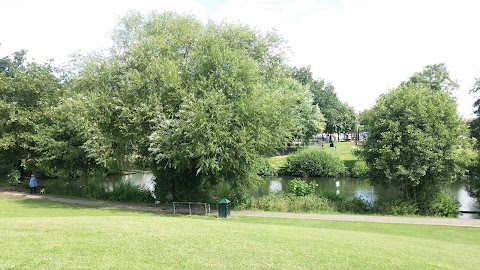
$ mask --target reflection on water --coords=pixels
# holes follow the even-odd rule
[[[375,187],[370,184],[369,180],[346,177],[336,178],[319,178],[312,177],[308,178],[300,178],[307,181],[315,181],[318,185],[316,192],[319,195],[326,193],[338,193],[347,197],[348,198],[358,197],[372,203],[381,198],[387,199],[396,197],[399,194],[395,190],[378,187]],[[463,184],[457,183],[451,186],[449,191],[452,196],[460,202],[460,206],[459,211],[479,211],[480,209],[476,199],[469,196]],[[283,177],[277,177],[265,178],[265,186],[257,190],[254,194],[254,196],[259,197],[271,193],[276,193],[284,191],[288,191],[288,182],[296,177],[281,176]],[[479,214],[461,213],[458,217],[467,219],[472,218],[480,218]],[[338,189],[336,186],[336,181],[340,182]]]
[[[154,177],[153,173],[146,171],[142,172],[135,172],[122,175],[111,175],[106,177],[94,177],[86,179],[82,178],[65,180],[66,179],[49,179],[45,181],[46,186],[50,183],[54,184],[69,183],[67,182],[74,183],[79,186],[87,185],[85,184],[89,183],[97,183],[103,186],[107,190],[113,191],[115,186],[116,187],[121,184],[132,184],[150,192],[155,199],[154,190],[155,192],[155,186]]]
[[[451,195],[460,202],[460,206],[459,211],[468,211],[466,212],[473,211],[480,211],[480,208],[476,199],[469,196],[468,192],[466,190],[464,185],[460,184],[457,183],[452,185],[449,190]],[[480,219],[480,215],[477,213],[460,213],[459,216],[460,218],[469,219]]]
[[[309,177],[302,180],[313,181],[318,185],[316,189],[317,196],[326,193],[338,193],[347,197],[358,197],[370,202],[377,200],[379,195],[387,198],[395,196],[396,192],[382,188],[371,186],[368,180],[347,177],[337,178],[323,178]],[[284,191],[288,191],[288,182],[296,177],[283,176],[281,177],[277,177],[265,178],[265,185],[269,188],[261,188],[256,192],[256,196],[262,196],[271,193],[276,193]],[[337,189],[336,182],[339,181],[339,185]]]
[[[154,177],[153,173],[146,171],[136,172],[128,174],[122,175],[109,176],[104,183],[105,187],[112,191],[114,186],[120,183],[129,183],[141,187],[142,189],[150,191],[151,194],[154,199],[157,199],[155,193],[155,184]]]
[[[107,177],[109,188],[113,189],[113,185],[117,184],[118,183],[130,183],[138,186],[153,193],[155,190],[155,185],[153,173],[145,171],[143,172],[137,172],[123,175],[119,175]]]

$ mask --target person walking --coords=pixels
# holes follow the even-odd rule
[[[29,184],[30,190],[30,194],[36,194],[36,190],[38,186],[38,182],[36,177],[32,174],[30,180]]]

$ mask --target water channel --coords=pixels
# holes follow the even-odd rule
[[[326,192],[338,193],[349,198],[358,197],[372,203],[380,197],[384,198],[391,198],[397,195],[392,189],[388,189],[372,186],[368,180],[348,177],[332,178],[317,178],[312,177],[303,180],[314,181],[318,184],[316,191],[319,195]],[[102,181],[105,188],[112,189],[114,185],[128,182],[153,192],[155,188],[155,184],[153,180],[153,174],[150,172],[136,172],[123,175],[110,176]],[[457,183],[450,186],[449,191],[452,196],[460,202],[460,206],[459,211],[479,211],[480,209],[476,199],[469,196],[463,184]],[[283,177],[275,177],[265,178],[265,182],[263,186],[253,192],[254,196],[257,197],[271,193],[276,193],[286,191],[289,181],[295,177],[281,176]],[[465,213],[459,215],[459,218],[474,219],[480,218],[480,215],[476,214]],[[337,180],[340,186],[337,189]]]

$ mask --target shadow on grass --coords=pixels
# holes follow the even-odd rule
[[[28,198],[22,198],[24,199],[16,200],[16,203],[22,205],[22,207],[29,208],[40,208],[61,209],[94,209],[99,207],[97,207],[77,204],[58,202],[49,201],[46,199],[40,198],[36,199]]]
[[[133,215],[145,215],[143,214],[152,215],[164,215],[164,213],[151,211],[144,211],[136,209],[129,209],[112,206],[95,206],[72,203],[48,201],[47,199],[37,198],[23,198],[19,199],[15,199],[11,202],[20,206],[21,211],[25,210],[25,216],[30,216],[33,211],[39,216],[49,217],[64,216],[100,216]]]

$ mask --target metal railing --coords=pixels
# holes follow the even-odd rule
[[[188,209],[188,213],[189,215],[196,214],[209,215],[210,213],[210,205],[206,203],[194,202],[173,202],[173,213],[176,214],[180,214],[181,210]]]

